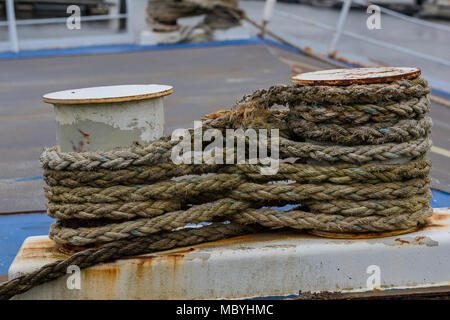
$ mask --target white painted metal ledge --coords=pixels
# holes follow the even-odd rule
[[[35,288],[15,299],[210,299],[296,296],[303,292],[368,292],[367,280],[371,275],[366,272],[369,266],[374,265],[380,268],[381,289],[412,289],[443,286],[450,286],[450,208],[436,209],[429,225],[417,232],[384,238],[342,240],[321,238],[292,231],[276,232],[246,236],[126,259],[94,266],[81,271],[81,290],[69,290],[66,283],[69,275]],[[27,238],[9,270],[9,279],[37,269],[45,264],[68,257],[63,253],[59,252],[52,241],[45,236]]]

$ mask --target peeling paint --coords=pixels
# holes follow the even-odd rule
[[[66,105],[55,105],[55,120],[59,126],[68,125],[72,126],[87,120],[97,123],[101,123],[125,131],[132,131],[136,129],[140,131],[140,139],[144,142],[149,142],[157,139],[163,134],[164,128],[164,121],[163,98],[157,98],[157,99],[109,104]],[[82,132],[83,137],[86,137],[86,133]],[[92,131],[91,135],[96,134]],[[88,144],[91,142],[89,138]]]

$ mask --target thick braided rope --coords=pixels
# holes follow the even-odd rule
[[[422,156],[431,148],[431,140],[427,138],[421,138],[401,143],[389,143],[377,145],[348,146],[332,145],[322,145],[310,143],[296,142],[281,138],[279,143],[285,147],[283,155],[287,157],[304,158],[308,158],[323,162],[331,162],[344,161],[350,163],[366,163],[372,161],[385,161],[400,158],[400,157],[415,158]]]
[[[402,166],[386,164],[368,164],[361,166],[357,166],[350,164],[340,164],[333,166],[316,166],[298,163],[291,164],[287,163],[281,163],[276,174],[268,176],[261,175],[261,166],[248,164],[223,166],[213,165],[198,165],[194,166],[185,164],[178,165],[171,163],[160,164],[153,166],[130,167],[125,169],[115,171],[103,169],[92,171],[60,171],[44,169],[44,180],[48,186],[63,186],[73,188],[83,186],[90,186],[103,188],[118,185],[135,185],[146,184],[160,180],[187,175],[196,175],[210,173],[216,173],[243,174],[249,179],[261,181],[288,180],[294,180],[300,182],[323,182],[328,181],[336,183],[371,182],[388,182],[427,176],[431,165],[430,161],[420,158],[409,162]]]
[[[255,202],[274,201],[296,202],[305,199],[356,199],[361,200],[374,198],[391,199],[410,197],[415,194],[422,194],[429,189],[429,185],[423,185],[424,180],[417,179],[400,183],[390,183],[370,185],[359,185],[343,186],[326,184],[314,186],[309,185],[306,187],[298,184],[276,185],[260,185],[252,183],[241,184],[238,189],[231,192],[232,199],[221,199],[212,205],[208,204],[195,206],[185,211],[177,211],[169,213],[150,219],[141,219],[111,224],[94,228],[78,228],[65,227],[58,223],[54,224],[50,234],[53,240],[61,244],[84,245],[101,242],[107,242],[139,235],[146,235],[164,230],[168,231],[182,227],[188,223],[195,223],[214,220],[219,217],[223,218],[229,216],[233,222],[237,219],[233,214],[248,208]],[[403,207],[402,212],[391,208],[389,217],[370,216],[370,219],[362,220],[354,215],[359,208],[354,208],[350,217],[336,217],[330,226],[330,214],[314,214],[298,211],[283,213],[284,219],[278,220],[272,217],[263,217],[264,214],[272,214],[279,211],[252,210],[252,214],[246,211],[244,216],[248,218],[253,215],[257,215],[244,223],[243,218],[239,218],[239,224],[259,223],[266,227],[269,219],[271,227],[291,227],[297,229],[304,229],[352,231],[358,230],[365,231],[379,231],[385,223],[384,230],[392,230],[405,227],[412,223],[410,218],[409,224],[405,222],[407,216],[423,219],[429,216],[428,205],[422,203],[408,208],[416,210],[410,215],[404,202],[410,202],[410,198],[402,202],[398,200],[394,203]],[[193,182],[203,184],[209,188],[212,180],[217,188],[216,177],[209,177]],[[186,194],[185,181],[173,183],[180,187],[181,193]],[[238,201],[234,199],[244,199],[251,202]],[[289,225],[285,222],[290,220],[293,224]],[[222,176],[218,181],[224,181]],[[290,215],[296,215],[294,220]],[[86,191],[86,195],[93,192]]]
[[[245,105],[236,111],[227,111],[216,113],[206,118],[205,128],[212,127],[236,128],[236,124],[257,128],[266,127],[258,124],[262,115],[264,122],[275,113],[277,118],[275,127],[279,128],[286,125],[286,119],[289,127],[284,131],[292,131],[301,137],[322,140],[329,136],[333,142],[340,141],[344,144],[371,143],[378,145],[355,146],[355,149],[348,149],[344,146],[333,146],[334,148],[328,151],[326,147],[310,143],[296,142],[281,138],[280,151],[281,156],[289,156],[293,144],[299,150],[308,150],[310,154],[302,154],[304,158],[312,158],[321,161],[332,161],[334,155],[329,153],[337,153],[342,156],[344,161],[359,163],[378,159],[374,157],[383,157],[382,153],[393,154],[405,153],[414,149],[422,150],[417,146],[429,132],[432,123],[428,117],[419,120],[409,119],[389,127],[389,123],[376,123],[371,126],[348,128],[331,124],[325,128],[319,127],[312,121],[276,111],[262,113],[253,111],[261,108],[247,108]],[[114,170],[123,169],[129,166],[151,165],[170,162],[172,147],[179,143],[165,137],[145,147],[137,146],[108,151],[72,153],[59,153],[56,148],[46,149],[41,156],[41,162],[44,168],[56,170],[82,170],[91,171],[99,168]],[[387,143],[381,148],[379,144],[392,141],[399,142],[408,141],[406,145],[400,146]],[[369,157],[368,153],[373,155],[381,152],[381,156]],[[286,91],[294,87],[279,87]],[[335,87],[326,87],[334,92]],[[398,152],[389,152],[393,147]],[[421,99],[420,104],[428,102]],[[260,105],[270,104],[270,102],[265,102]],[[425,147],[430,143],[426,140]],[[256,105],[253,101],[250,105]],[[313,154],[316,150],[318,155]],[[355,158],[354,153],[358,153]],[[302,129],[304,126],[307,130]]]
[[[73,203],[67,204],[51,202],[47,203],[47,212],[50,217],[63,220],[74,219],[92,220],[99,219],[125,220],[139,217],[144,218],[148,218],[157,216],[167,212],[175,211],[181,209],[181,201],[177,200],[147,200],[149,201],[135,202],[109,203],[87,203],[79,204]]]
[[[239,218],[233,218],[233,222],[241,224],[246,224],[257,223],[266,227],[288,227],[299,230],[308,229],[331,232],[382,232],[387,231],[402,230],[415,227],[419,224],[423,224],[432,213],[432,209],[428,207],[427,208],[410,214],[404,213],[399,215],[385,216],[380,216],[374,215],[362,217],[347,216],[324,214],[316,214],[304,211],[294,210],[283,212],[271,209],[263,209],[255,211],[244,211]]]
[[[196,206],[184,211],[171,212],[164,215],[149,219],[140,219],[110,224],[93,228],[78,227],[78,228],[65,227],[61,221],[52,225],[50,236],[56,243],[83,246],[98,243],[104,243],[139,236],[146,236],[163,231],[170,231],[183,227],[188,223],[208,222],[221,217],[243,225],[254,224],[259,224],[266,227],[288,227],[296,229],[310,229],[327,231],[350,232],[358,232],[395,230],[408,228],[417,225],[417,221],[422,222],[429,216],[429,206],[418,206],[417,211],[410,212],[404,211],[399,213],[382,216],[373,215],[367,216],[328,214],[318,214],[296,210],[287,211],[256,209],[247,210],[253,203],[231,199],[221,199],[214,203]]]
[[[202,196],[206,193],[215,193],[219,196],[226,196],[230,194],[233,198],[252,199],[265,201],[279,198],[285,200],[293,199],[298,200],[310,198],[321,200],[337,198],[361,200],[379,198],[391,199],[397,197],[407,197],[413,192],[421,191],[429,185],[431,179],[413,179],[404,181],[372,184],[368,183],[358,183],[342,185],[327,183],[313,183],[301,184],[297,183],[285,184],[260,184],[249,182],[242,175],[232,174],[218,174],[212,176],[184,179],[177,181],[167,181],[155,183],[150,185],[134,186],[114,186],[105,188],[87,187],[68,188],[59,186],[51,187],[45,186],[45,195],[49,201],[65,203],[109,203],[129,201],[170,200],[174,198],[192,201],[198,196]]]
[[[76,228],[64,227],[64,221],[58,221],[52,225],[50,232],[50,237],[56,242],[62,244],[68,244],[80,246],[96,243],[103,243],[131,237],[141,236],[145,236],[163,231],[172,231],[185,226],[189,223],[211,222],[218,217],[223,217],[238,212],[242,211],[250,207],[251,203],[233,200],[225,198],[211,204],[207,204],[191,207],[190,209],[171,212],[163,215],[148,219],[140,219],[110,224],[93,228],[86,228],[80,227]]]
[[[56,148],[45,149],[41,156],[41,162],[44,169],[73,171],[92,171],[100,169],[115,170],[119,170],[134,166],[150,166],[159,164],[163,162],[165,164],[170,163],[171,149],[176,143],[171,142],[163,143],[158,141],[157,143],[153,143],[146,147],[134,147],[108,151],[86,152],[75,153],[75,152],[62,153],[57,151]],[[348,146],[332,145],[328,146],[305,142],[299,142],[288,139],[280,138],[280,156],[287,158],[292,157],[304,159],[311,159],[319,161],[328,162],[344,161],[351,163],[366,163],[372,161],[382,161],[401,157],[416,158],[425,154],[431,146],[431,141],[427,138],[420,138],[401,143],[389,143],[377,145]],[[155,144],[164,147],[158,148],[158,157],[147,156],[140,158],[149,151],[156,148]],[[163,157],[166,161],[160,161]],[[197,169],[188,169],[194,171]]]
[[[184,229],[171,232],[166,232],[154,234],[150,237],[146,237],[132,238],[124,240],[107,243],[97,248],[88,249],[77,253],[64,260],[61,260],[48,264],[37,270],[14,279],[5,283],[0,284],[0,300],[9,299],[15,295],[23,293],[36,286],[58,278],[67,274],[67,268],[73,264],[81,268],[86,268],[100,263],[114,260],[120,258],[130,257],[146,253],[150,253],[179,247],[188,246],[200,243],[219,240],[241,235],[253,233],[260,230],[251,226],[215,223],[211,225],[193,229]]]
[[[249,180],[256,181],[266,181],[291,180],[299,182],[315,183],[324,182],[330,182],[340,184],[350,184],[360,182],[372,183],[383,182],[389,182],[412,179],[413,178],[423,178],[429,175],[431,166],[431,162],[422,158],[411,161],[403,165],[379,164],[374,163],[357,166],[350,164],[341,164],[330,166],[323,166],[300,164],[281,164],[278,173],[270,176],[264,176],[260,175],[260,170],[251,165],[241,165],[239,169],[239,173],[244,174]],[[235,172],[230,167],[230,172]]]
[[[391,142],[403,142],[408,141],[426,136],[430,133],[432,122],[430,117],[425,117],[419,120],[411,119],[402,120],[396,123],[390,122],[384,122],[365,124],[361,126],[330,124],[319,124],[302,119],[295,118],[289,121],[289,125],[298,138],[306,138],[318,141],[325,141],[337,143],[343,145],[376,144],[376,145]]]
[[[146,207],[152,207],[159,203],[164,203],[165,201],[131,202],[113,204],[104,203],[98,204],[93,203],[79,204],[64,204],[51,202],[47,205],[49,216],[62,220],[76,219],[89,220],[103,219],[120,220],[124,220],[136,218],[150,218],[158,216],[171,211],[179,210],[182,207],[174,204],[174,208],[170,211],[170,202],[167,209],[165,204],[161,205],[156,209],[150,210]],[[428,205],[430,198],[429,193],[417,195],[406,199],[378,200],[366,200],[362,201],[346,200],[302,200],[302,203],[307,206],[312,212],[321,213],[338,213],[344,215],[386,215],[403,212],[417,211],[420,207]],[[160,209],[162,205],[164,208]]]
[[[314,104],[354,104],[371,103],[375,104],[385,101],[399,101],[423,97],[430,93],[426,80],[419,78],[411,80],[402,80],[389,83],[364,85],[360,84],[356,84],[347,86],[305,86],[301,85],[287,86],[273,86],[268,89],[257,90],[253,93],[244,97],[241,102],[253,101],[259,105],[268,108],[274,105],[294,105],[299,102]]]
[[[165,162],[169,162],[171,158],[171,148],[179,143],[179,141],[172,141],[168,138],[163,138],[145,147],[137,146],[130,148],[117,149],[109,151],[70,153],[63,153],[59,152],[54,148],[46,149],[43,153],[40,158],[43,167],[58,170],[93,170],[98,168],[111,169],[121,169],[132,165],[137,166],[146,164],[149,165]]]
[[[290,107],[291,113],[308,121],[317,123],[326,122],[340,124],[350,123],[359,125],[370,121],[375,122],[382,122],[391,121],[399,119],[412,119],[420,117],[429,112],[429,96],[423,96],[419,98],[412,98],[406,101],[393,102],[374,104],[367,104],[345,105],[338,104],[334,105],[315,105],[300,103]]]
[[[414,212],[429,206],[429,202],[431,198],[431,193],[426,193],[424,194],[420,194],[404,199],[376,200],[353,201],[347,200],[323,200],[319,201],[315,200],[308,200],[303,202],[305,206],[307,206],[311,212],[318,213],[322,213],[348,215],[368,216],[373,214],[386,216],[408,212]]]

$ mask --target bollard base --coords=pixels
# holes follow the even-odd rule
[[[73,273],[35,288],[13,299],[215,299],[228,298],[232,299],[262,297],[281,298],[297,296],[307,292],[332,292],[336,293],[365,292],[366,296],[390,289],[412,289],[449,286],[450,282],[450,209],[436,209],[428,225],[415,232],[409,234],[370,239],[327,239],[308,234],[283,230],[246,236],[130,258],[97,265],[80,271],[80,289],[68,289]],[[9,280],[30,272],[48,263],[67,258],[68,254],[45,236],[27,238],[9,270]],[[379,270],[380,288],[375,291],[367,290],[373,276],[375,269]]]

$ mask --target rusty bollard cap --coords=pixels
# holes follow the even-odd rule
[[[420,76],[421,72],[420,68],[400,67],[380,67],[378,68],[364,68],[342,69],[323,70],[314,72],[303,73],[292,77],[291,80],[294,84],[313,85],[335,85],[368,84],[394,82],[392,81],[412,79]]]

